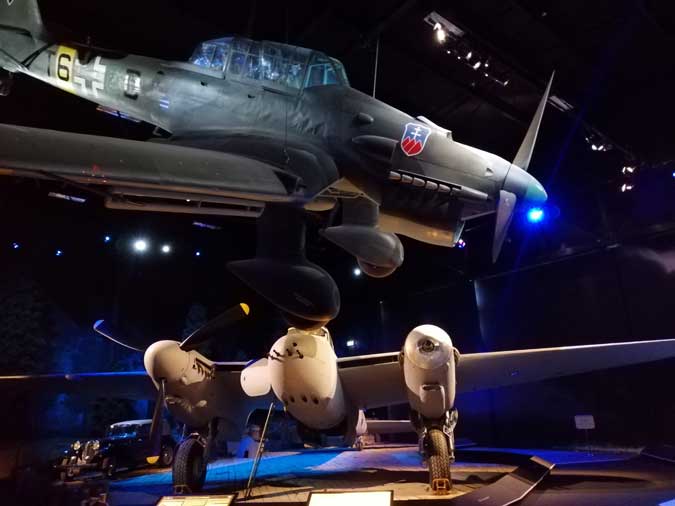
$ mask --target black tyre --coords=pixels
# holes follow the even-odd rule
[[[108,478],[112,478],[116,471],[116,461],[114,457],[107,457],[103,460],[101,469],[104,475]]]
[[[59,472],[59,477],[60,481],[64,482],[68,480],[69,478],[67,471],[64,469]],[[66,466],[69,462],[69,457],[68,459],[67,457],[62,459],[61,464],[62,466]]]
[[[174,458],[174,444],[169,443],[162,446],[159,460],[158,465],[161,467],[168,467],[172,465]]]
[[[427,434],[427,451],[429,471],[430,486],[433,491],[439,493],[448,493],[451,487],[450,461],[448,447],[448,442],[444,433],[438,429],[430,429]]]
[[[174,489],[180,491],[185,490],[189,493],[199,492],[203,487],[205,480],[207,466],[204,457],[205,450],[201,443],[195,438],[188,438],[179,445],[173,464],[173,481]]]

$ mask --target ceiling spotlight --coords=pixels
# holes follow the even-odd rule
[[[197,250],[196,252],[195,250],[195,255],[196,257],[200,257],[201,255],[201,251]]]
[[[503,86],[508,86],[509,82],[508,78],[507,81],[506,79],[503,83]]]
[[[20,246],[17,242],[13,242],[12,245],[12,249],[16,249],[15,250],[20,248]]]
[[[109,235],[105,235],[104,238],[104,243],[109,243],[111,241],[111,237]]]
[[[478,61],[471,67],[475,70],[476,70],[481,67],[481,62],[479,61]]]
[[[456,244],[456,247],[460,249],[464,249],[466,247],[466,243],[463,239],[459,239]]]
[[[346,345],[348,348],[352,348],[355,347],[356,343],[357,342],[353,339],[350,339],[346,341]]]
[[[675,171],[672,172],[672,177],[675,178]]]
[[[133,248],[135,252],[142,253],[148,250],[148,242],[144,239],[138,239],[133,242]]]
[[[622,170],[622,174],[631,174],[635,172],[636,168],[635,166],[627,165],[628,166],[623,166]]]
[[[360,277],[362,273],[361,269],[359,267],[355,267],[352,272],[355,277]]]
[[[165,254],[166,254],[170,253],[172,249],[170,244],[165,244],[161,246],[161,252]]]
[[[438,43],[442,43],[446,42],[447,34],[444,29],[443,29],[439,27],[439,28],[435,30],[436,36]]]
[[[471,59],[473,55],[472,51],[468,51],[466,55],[466,59],[469,60]]]
[[[630,191],[634,188],[634,185],[625,183],[621,185],[621,192],[625,192]]]
[[[59,257],[63,255],[63,254],[62,250],[58,249],[57,249],[55,253],[55,256]]]
[[[488,68],[489,66],[489,61],[486,60],[484,64],[483,64],[485,68]]]

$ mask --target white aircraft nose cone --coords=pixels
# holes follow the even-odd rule
[[[178,341],[164,340],[153,343],[146,351],[144,355],[144,366],[149,376],[155,380],[165,379],[170,382],[178,380],[185,372],[189,361],[188,353],[180,349]]]

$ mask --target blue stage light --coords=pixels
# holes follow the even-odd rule
[[[197,257],[200,257],[201,255],[201,251],[197,250],[195,253],[196,258]]]
[[[105,235],[104,238],[104,243],[109,243],[111,241],[111,237],[109,235]]]
[[[672,172],[672,177],[675,178],[675,171]]]
[[[15,249],[15,250],[20,248],[20,246],[17,242],[13,242],[12,244],[12,248]]]
[[[63,254],[62,250],[58,249],[57,249],[55,253],[55,256],[59,257],[63,255]]]
[[[457,248],[462,249],[466,247],[466,243],[463,239],[459,239],[459,241],[457,241],[456,246]]]
[[[531,223],[536,223],[540,222],[544,219],[545,215],[544,210],[538,207],[535,207],[528,210],[527,215],[527,220]]]

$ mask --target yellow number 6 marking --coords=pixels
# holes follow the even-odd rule
[[[77,52],[75,49],[64,46],[58,46],[55,62],[55,69],[54,74],[57,80],[57,85],[68,91],[74,92],[74,88],[72,83],[73,75],[73,67],[74,63],[77,58]]]

